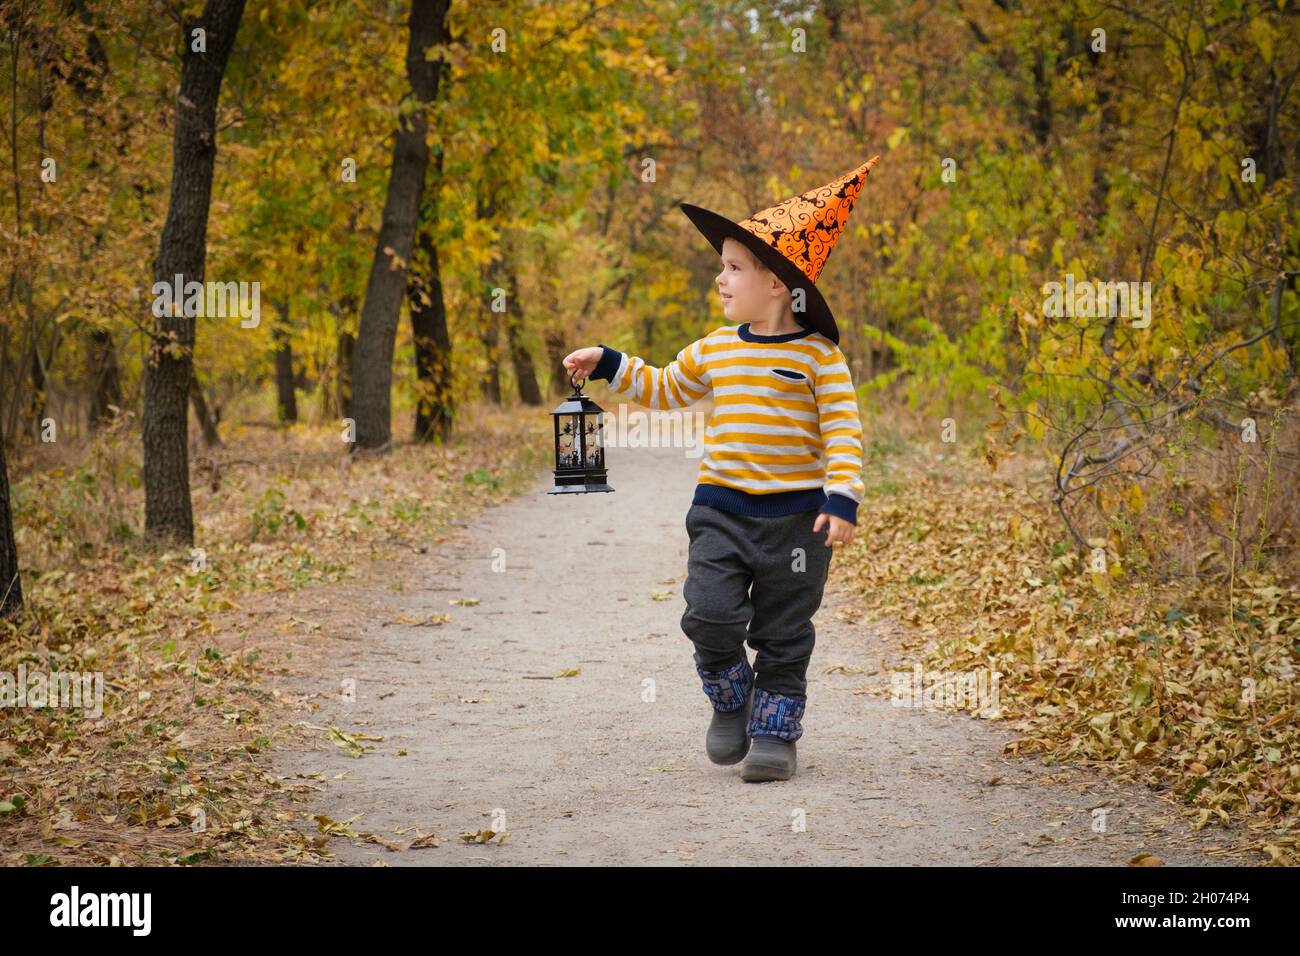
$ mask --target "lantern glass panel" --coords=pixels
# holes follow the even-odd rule
[[[556,417],[556,444],[557,468],[572,467],[572,461],[574,453],[575,433],[571,419]]]
[[[586,416],[584,431],[584,445],[587,467],[596,468],[603,467],[604,462],[603,451],[604,446],[603,437],[603,415],[598,413]]]
[[[582,468],[582,454],[578,444],[581,440],[581,416],[575,415],[565,415],[555,419],[560,438],[559,443],[555,448],[559,455],[558,466],[562,468]]]

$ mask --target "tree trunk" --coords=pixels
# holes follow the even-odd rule
[[[484,273],[487,296],[485,319],[480,330],[480,339],[484,347],[486,362],[486,371],[481,383],[481,390],[484,398],[498,405],[502,404],[499,356],[499,313],[493,310],[492,279],[493,266],[489,265],[485,269]]]
[[[29,410],[33,439],[38,443],[41,439],[42,425],[46,410],[46,388],[47,384],[46,367],[41,358],[41,348],[38,334],[32,352],[31,373],[33,391]]]
[[[351,387],[350,366],[355,340],[344,328],[350,325],[356,306],[354,294],[348,293],[341,296],[337,302],[331,301],[326,304],[327,310],[334,319],[335,353],[333,362],[322,367],[320,396],[322,420],[340,420],[347,417],[347,409],[350,402]]]
[[[23,336],[12,372],[14,389],[4,433],[10,440],[16,442],[27,377],[24,367],[30,364],[35,328],[34,323],[30,320],[23,325]],[[29,301],[31,292],[30,283],[15,275],[12,280],[16,286],[27,286],[24,290]],[[31,316],[31,308],[29,304],[27,312]],[[0,393],[0,402],[5,397]]]
[[[172,179],[167,216],[156,262],[155,281],[171,283],[178,274],[183,282],[205,282],[206,240],[216,148],[216,110],[225,69],[243,13],[245,0],[208,0],[199,20],[183,20],[180,89],[176,99]],[[195,318],[176,307],[176,314],[155,318],[154,336],[145,370],[143,433],[146,538],[155,542],[193,545],[193,517],[189,483],[187,402],[192,376],[192,357],[195,338]],[[202,27],[206,50],[194,51],[194,29]],[[166,348],[170,339],[180,348],[177,355]]]
[[[446,441],[450,438],[454,414],[454,399],[451,380],[452,346],[447,326],[438,252],[432,237],[432,227],[437,221],[436,203],[432,223],[419,231],[418,239],[419,253],[407,289],[407,294],[415,351],[418,393],[414,433],[416,442]],[[437,149],[435,156],[436,179],[433,193],[436,198],[442,167],[442,151]]]
[[[522,324],[522,316],[515,312],[508,313],[507,326],[512,362],[518,385],[521,401],[528,406],[541,406],[543,400],[536,376],[533,356],[525,344]]]
[[[3,440],[0,440],[0,618],[11,616],[23,606],[23,598],[11,508],[11,502]]]
[[[500,331],[500,314],[492,308],[498,300],[495,290],[501,286],[499,278],[500,258],[488,262],[481,267],[480,277],[485,314],[479,330],[479,338],[483,346],[486,362],[485,373],[479,382],[483,398],[498,405],[502,404],[499,345]],[[476,197],[476,217],[480,220],[490,220],[494,218],[497,210],[496,195],[490,183],[486,200],[481,194]]]
[[[1051,96],[1052,77],[1048,73],[1046,62],[1046,55],[1040,47],[1035,50],[1032,68],[1034,96],[1033,114],[1030,118],[1030,124],[1037,143],[1041,147],[1046,146],[1051,135],[1053,124],[1053,110]]]
[[[112,335],[106,330],[94,329],[91,333],[90,375],[92,382],[92,395],[89,422],[91,429],[98,428],[113,417],[112,407],[122,408],[121,382]]]
[[[340,331],[338,339],[336,389],[336,413],[340,420],[350,417],[352,398],[352,364],[355,347],[355,338],[350,332]]]
[[[570,350],[562,329],[557,326],[553,326],[545,332],[545,348],[547,357],[549,390],[553,396],[560,396],[568,393],[570,386],[568,374],[563,365],[563,360]]]
[[[208,447],[212,447],[222,445],[217,428],[218,419],[214,412],[209,410],[200,385],[196,376],[192,376],[189,392],[196,417],[200,424],[204,444]]]
[[[525,342],[524,320],[513,245],[508,245],[505,250],[509,260],[504,263],[504,271],[508,284],[509,295],[507,300],[506,327],[511,357],[521,401],[528,406],[540,406],[543,402],[536,376],[533,357]]]
[[[356,441],[351,448],[381,448],[391,443],[391,395],[392,365],[396,333],[417,226],[429,157],[426,106],[436,100],[440,75],[438,65],[425,59],[427,48],[450,39],[446,20],[449,0],[412,0],[406,70],[412,94],[404,101],[393,151],[387,195],[363,304],[353,364],[352,416],[356,422]]]
[[[273,330],[273,337],[276,342],[276,348],[274,356],[277,391],[277,416],[279,421],[296,422],[298,418],[297,413],[291,341],[287,327],[288,323],[289,307],[286,302],[281,311],[280,320]]]
[[[571,349],[566,339],[559,298],[559,278],[556,274],[556,256],[551,245],[543,240],[540,276],[540,288],[543,304],[546,328],[542,338],[547,361],[546,376],[550,395],[557,396],[567,394],[570,388],[569,375],[561,363]]]

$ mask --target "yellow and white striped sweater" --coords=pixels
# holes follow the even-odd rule
[[[714,406],[707,427],[695,502],[747,515],[772,516],[817,509],[856,523],[856,510],[863,497],[860,418],[855,392],[845,358],[835,342],[812,330],[777,335],[757,335],[744,324],[719,328],[682,350],[673,362],[660,369],[606,346],[592,378],[609,380],[612,391],[654,409],[677,409],[713,394]]]

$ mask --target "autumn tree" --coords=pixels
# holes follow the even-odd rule
[[[172,185],[166,222],[163,230],[154,274],[156,282],[171,283],[178,274],[184,282],[205,280],[207,230],[217,143],[216,112],[222,81],[245,5],[244,0],[209,0],[199,18],[182,20],[181,80],[174,117]],[[176,302],[172,314],[159,317],[155,323],[149,363],[145,370],[143,430],[146,534],[156,540],[170,540],[186,545],[193,544],[193,517],[189,485],[187,407],[192,385],[195,318]]]
[[[442,72],[426,55],[431,46],[447,42],[448,0],[413,0],[409,20],[409,43],[406,61],[410,90],[399,109],[399,125],[394,141],[388,189],[364,299],[356,344],[352,359],[352,389],[351,416],[356,421],[356,448],[378,449],[391,444],[391,390],[394,347],[429,161],[427,106],[436,99]]]

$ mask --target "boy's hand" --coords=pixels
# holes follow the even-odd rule
[[[565,357],[562,364],[573,379],[581,380],[586,378],[592,374],[603,354],[603,350],[599,347],[590,347],[573,351]]]
[[[813,528],[814,533],[818,532],[829,523],[829,532],[825,543],[827,547],[837,544],[849,544],[853,539],[856,527],[851,523],[841,518],[823,512],[818,515]]]

